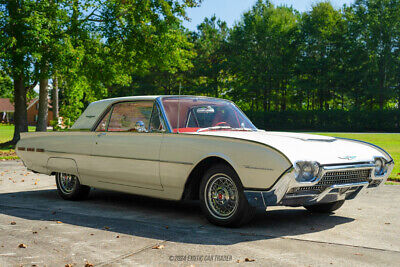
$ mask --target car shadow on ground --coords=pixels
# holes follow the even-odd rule
[[[155,199],[116,192],[97,190],[91,192],[89,199],[82,201],[65,201],[59,197],[56,190],[35,190],[0,194],[0,213],[29,220],[50,221],[61,221],[66,224],[97,229],[135,236],[183,243],[215,245],[227,245],[254,240],[278,238],[285,236],[295,236],[324,231],[339,225],[351,222],[355,219],[332,214],[313,214],[301,208],[291,208],[274,209],[267,212],[260,211],[252,222],[240,228],[227,228],[219,227],[209,224],[203,216],[197,202],[178,202]]]

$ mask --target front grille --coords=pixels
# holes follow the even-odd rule
[[[319,193],[323,191],[328,187],[332,185],[350,184],[355,183],[370,181],[371,177],[371,169],[363,169],[359,170],[335,171],[330,171],[326,172],[317,184],[313,186],[304,186],[296,188],[293,188],[291,193],[298,193],[306,191],[315,191]]]
[[[318,185],[323,185],[328,186],[338,184],[345,184],[362,182],[369,181],[371,176],[371,169],[363,169],[359,170],[337,171],[330,171],[324,174],[324,175],[321,180],[316,184]]]
[[[305,186],[296,188],[295,192],[296,191],[315,191],[322,192],[327,186],[320,185],[316,185],[314,186]]]

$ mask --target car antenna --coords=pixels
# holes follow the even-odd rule
[[[178,102],[178,107],[177,122],[177,133],[179,133],[180,119],[180,103],[181,87],[181,81],[179,84]]]

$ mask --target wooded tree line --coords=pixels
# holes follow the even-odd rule
[[[182,26],[188,7],[196,7],[202,1],[196,0],[129,0],[52,0],[48,1],[32,0],[0,1],[0,94],[10,94],[11,87],[16,110],[15,116],[16,130],[14,141],[18,140],[19,132],[26,131],[26,96],[32,93],[32,88],[39,83],[41,100],[46,98],[49,79],[55,88],[59,87],[60,115],[74,121],[91,101],[107,97],[149,94],[178,94],[180,87],[182,94],[206,95],[233,99],[241,108],[255,112],[327,111],[336,110],[400,110],[400,0],[357,0],[351,5],[336,9],[328,2],[316,3],[307,12],[301,13],[290,7],[273,5],[267,0],[260,0],[231,27],[214,16],[205,19],[193,33]],[[43,101],[38,130],[42,128],[47,103]],[[53,89],[50,93],[53,97],[58,97],[57,90]]]
[[[400,0],[358,0],[352,5],[336,9],[328,2],[322,2],[315,5],[308,12],[300,13],[293,9],[283,6],[276,7],[269,2],[260,0],[231,28],[215,17],[205,19],[198,27],[197,32],[187,32],[195,54],[191,61],[194,66],[185,71],[178,72],[173,75],[155,70],[144,76],[138,77],[124,90],[117,90],[116,95],[130,93],[177,93],[181,83],[184,93],[201,94],[229,98],[239,103],[241,107],[247,110],[277,111],[294,110],[326,110],[339,109],[343,110],[360,109],[374,110],[400,107]]]

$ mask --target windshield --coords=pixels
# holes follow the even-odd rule
[[[163,97],[162,101],[166,114],[168,120],[174,132],[177,132],[179,127],[179,132],[193,132],[200,131],[223,130],[256,130],[256,128],[251,122],[243,113],[239,108],[229,101],[202,97],[191,97],[184,96],[180,97]],[[179,108],[178,105],[178,99],[179,101]]]

